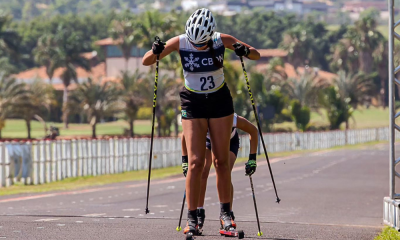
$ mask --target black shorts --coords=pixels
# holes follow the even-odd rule
[[[235,134],[231,139],[230,142],[230,152],[234,153],[237,158],[238,151],[240,146],[240,141],[237,130]],[[206,148],[210,150],[211,150],[211,143],[209,139],[206,139]]]
[[[225,82],[223,86],[217,91],[212,93],[204,94],[196,93],[189,90],[184,86],[180,92],[181,104],[181,111],[183,119],[210,118],[219,118],[228,116],[234,113],[233,101],[228,87]]]

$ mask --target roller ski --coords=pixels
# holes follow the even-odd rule
[[[198,235],[201,235],[203,231],[203,227],[205,219],[205,210],[203,209],[198,209],[197,211],[198,227]]]
[[[237,237],[240,239],[244,238],[244,232],[240,230],[241,231],[237,231],[234,226],[233,228],[231,213],[228,213],[224,212],[226,213],[221,213],[220,219],[221,227],[219,233],[220,231],[221,236],[230,237]]]
[[[194,236],[199,235],[199,231],[198,224],[194,221],[192,221],[188,220],[186,227],[185,226],[183,234],[184,233],[186,237],[185,239],[188,240],[193,240],[194,238]]]

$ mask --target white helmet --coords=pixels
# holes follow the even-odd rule
[[[185,28],[186,34],[190,41],[195,44],[200,44],[208,42],[211,38],[217,25],[215,19],[212,14],[211,11],[205,8],[203,8],[195,11],[187,21]]]

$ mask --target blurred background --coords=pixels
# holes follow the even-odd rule
[[[368,1],[320,0],[272,0],[268,1],[232,0],[214,2],[210,0],[34,0],[0,1],[0,137],[4,139],[93,137],[110,136],[148,136],[151,131],[151,122],[154,75],[154,67],[144,67],[141,63],[142,56],[150,47],[156,35],[165,41],[176,35],[184,33],[184,24],[194,8],[207,7],[216,15],[219,32],[230,34],[260,50],[261,58],[258,62],[246,62],[264,132],[324,131],[329,130],[371,128],[388,126],[388,101],[387,24],[388,12],[387,1],[381,0]],[[156,116],[156,136],[180,136],[180,105],[178,92],[183,83],[179,56],[176,52],[161,61]],[[231,51],[226,51],[224,69],[237,113],[253,121],[252,110],[239,61]],[[395,66],[399,64],[399,45],[395,46]],[[399,16],[399,9],[395,9],[395,14]]]

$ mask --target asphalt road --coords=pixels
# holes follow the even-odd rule
[[[275,203],[275,196],[265,160],[258,160],[259,166],[253,178],[259,211],[261,226],[264,236],[257,237],[257,227],[250,186],[248,177],[244,176],[244,163],[237,164],[232,175],[235,189],[234,209],[239,229],[244,229],[246,239],[352,239],[373,239],[382,229],[382,219],[383,197],[388,194],[388,147],[384,144],[357,150],[324,151],[310,154],[274,159],[272,165],[279,196],[282,200],[280,204]],[[146,196],[146,181],[122,183],[73,191],[19,195],[0,197],[0,239],[135,239],[139,240],[162,239],[184,239],[182,232],[176,232],[184,188],[184,178],[179,176],[162,180],[152,181],[149,207],[151,214],[144,215]],[[215,174],[211,173],[206,200],[206,221],[204,235],[195,239],[225,239],[218,234],[219,225],[218,221],[219,207],[215,182]]]

